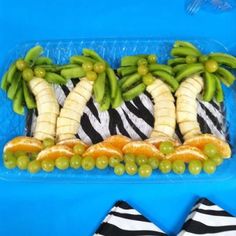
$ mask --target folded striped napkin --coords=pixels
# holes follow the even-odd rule
[[[198,201],[192,209],[184,224],[182,229],[178,236],[195,236],[199,235],[204,236],[236,236],[236,218],[224,210],[207,199],[203,198]]]
[[[155,225],[142,215],[136,210],[132,208],[129,204],[123,201],[118,201],[110,211],[107,216],[94,235],[95,236],[151,236],[153,235],[158,236],[162,236],[167,235],[160,228]]]

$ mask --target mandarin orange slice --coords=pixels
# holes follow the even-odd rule
[[[163,158],[164,156],[154,145],[145,141],[132,141],[130,142],[124,146],[122,150],[124,154],[128,154],[128,153],[136,155],[144,155],[150,157],[154,156],[158,157]]]
[[[79,144],[83,145],[87,150],[88,146],[88,145],[79,139],[75,138],[70,138],[72,139],[67,139],[59,142],[56,144],[63,145],[67,146],[71,148],[72,148],[76,145]]]
[[[206,160],[207,158],[201,150],[195,147],[194,147],[187,145],[183,145],[178,147],[177,147],[175,151],[172,153],[167,155],[166,158],[167,159],[172,161],[177,160],[181,160],[185,162],[189,162],[193,160]]]
[[[112,136],[111,136],[104,140],[105,143],[109,143],[114,146],[120,149],[121,151],[122,149],[127,143],[131,142],[131,139],[125,136],[121,135],[114,135]]]
[[[43,145],[41,141],[32,137],[23,136],[19,136],[14,138],[6,144],[4,148],[4,152],[8,151],[13,152],[21,151],[30,152],[38,152],[42,150],[43,149]]]
[[[59,157],[67,157],[69,158],[74,155],[74,154],[71,148],[65,145],[57,145],[50,147],[43,150],[38,154],[37,159],[38,160],[52,159],[54,160],[58,158]]]
[[[185,141],[184,144],[191,146],[196,147],[202,150],[203,150],[205,145],[210,143],[215,145],[217,148],[222,157],[226,158],[230,158],[231,156],[231,150],[230,145],[226,142],[218,138],[211,134],[201,134],[203,135],[196,136]]]
[[[94,158],[96,158],[100,156],[105,156],[110,157],[114,156],[118,157],[122,157],[122,153],[120,149],[116,147],[109,143],[104,142],[100,142],[100,143],[95,144],[91,146],[84,152],[83,156],[90,156]]]

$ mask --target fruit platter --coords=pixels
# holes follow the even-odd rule
[[[1,125],[0,146],[2,153],[0,168],[0,178],[6,180],[23,181],[36,181],[43,180],[84,182],[88,181],[119,182],[149,181],[154,183],[170,181],[213,181],[224,180],[234,175],[235,162],[233,146],[236,138],[233,120],[236,104],[234,87],[236,67],[236,57],[229,54],[224,46],[212,40],[116,40],[108,39],[106,40],[90,40],[30,43],[18,46],[9,54],[2,72],[0,100]]]

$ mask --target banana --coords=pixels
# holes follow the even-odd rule
[[[190,139],[191,138],[195,136],[197,136],[201,134],[201,130],[199,128],[195,128],[197,129],[194,129],[190,131],[184,135],[184,140]]]
[[[76,136],[72,134],[61,134],[58,139],[58,142],[69,139],[73,139],[77,137]]]
[[[54,135],[52,135],[42,132],[35,132],[34,134],[34,138],[38,139],[39,140],[43,140],[47,138],[54,139],[55,138]]]
[[[175,96],[177,97],[176,106],[176,112],[177,122],[179,126],[181,134],[182,134],[185,140],[196,135],[202,134],[201,133],[199,124],[197,120],[197,101],[196,99],[200,92],[202,91],[203,87],[203,80],[200,76],[196,75],[195,75],[188,78],[183,82],[181,84],[178,90],[176,91]]]
[[[171,93],[170,92],[170,91],[163,93],[153,99],[155,103],[163,101],[169,101],[174,102],[175,100]]]
[[[48,122],[54,124],[55,124],[57,119],[57,115],[53,113],[45,113],[38,115],[37,120],[37,122]]]
[[[147,86],[146,90],[150,93],[154,101],[154,117],[155,119],[153,131],[152,130],[151,137],[153,137],[166,136],[167,138],[172,139],[175,131],[176,119],[176,114],[174,102],[174,98],[168,85],[166,84],[161,80],[160,79],[156,79],[151,85]]]
[[[181,85],[177,91],[176,90],[175,96],[178,97],[183,95],[191,97],[192,99],[196,98],[196,94],[197,95],[194,91],[191,90],[191,86],[189,89],[186,84],[182,86],[182,83]]]
[[[56,129],[56,125],[57,117],[59,113],[59,105],[52,87],[47,81],[41,78],[34,77],[33,79],[29,81],[29,86],[31,90],[35,97],[36,103],[37,104],[38,116],[36,120],[36,125],[34,133],[34,137],[40,140],[47,138],[55,139]]]
[[[154,107],[154,112],[155,118],[158,117],[168,117],[175,118],[176,115],[175,110],[175,106],[173,109],[163,108],[158,108],[158,104],[157,103]]]
[[[42,104],[37,102],[37,101],[36,99],[38,114],[49,113],[49,112],[53,113],[57,115],[59,114],[59,107],[58,103],[54,102],[50,102]]]
[[[162,100],[157,103],[159,104],[155,104],[154,108],[155,107],[158,109],[163,108],[170,109],[174,109],[175,106],[173,102],[171,101],[166,100]]]
[[[62,108],[60,112],[60,114],[58,118],[60,117],[62,118],[66,118],[74,120],[78,122],[80,122],[80,120],[82,116],[83,112],[79,110],[77,110],[77,111],[64,108]]]
[[[92,95],[93,83],[92,81],[88,81],[86,78],[82,78],[80,81],[70,93],[67,97],[64,103],[64,105],[60,112],[60,114],[57,120],[56,136],[58,141],[65,140],[70,138],[74,138],[78,130],[80,125],[80,121],[87,103],[91,97]]]
[[[75,125],[71,125],[67,126],[57,127],[57,135],[61,136],[59,135],[63,134],[75,134],[77,131],[77,129]]]
[[[39,122],[37,120],[37,124],[35,129],[35,133],[42,131],[45,133],[50,134],[48,135],[54,136],[55,134],[55,125],[53,123],[45,122],[47,121]]]
[[[173,128],[175,128],[176,122],[175,118],[170,117],[166,116],[162,116],[160,117],[156,117],[155,120],[154,127],[158,126],[159,125],[168,125]]]
[[[80,124],[80,123],[74,120],[68,118],[64,118],[60,117],[59,119],[58,117],[57,124],[57,128],[63,127],[66,126],[74,126],[76,130],[77,128],[78,130],[78,128]]]
[[[179,123],[187,121],[196,121],[197,119],[197,114],[195,113],[191,113],[184,111],[179,111],[178,109],[178,105],[176,108],[177,112],[176,113],[177,123]]]
[[[154,130],[158,132],[164,133],[166,135],[170,137],[172,137],[175,131],[175,128],[170,127],[172,126],[166,125],[159,125],[156,127],[154,127]]]
[[[181,132],[183,135],[188,134],[186,133],[193,131],[191,130],[199,129],[199,125],[198,122],[194,121],[185,121],[187,122],[183,122],[179,123],[179,127]]]

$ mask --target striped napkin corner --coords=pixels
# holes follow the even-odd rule
[[[142,236],[149,236],[153,235],[158,236],[162,236],[167,235],[160,228],[155,225],[133,208],[127,203],[123,201],[118,201],[110,211],[94,235],[95,236]]]
[[[199,235],[204,236],[236,236],[236,218],[221,208],[205,198],[200,198],[202,199],[198,200],[192,209],[183,226],[181,232],[177,236],[195,236]]]

